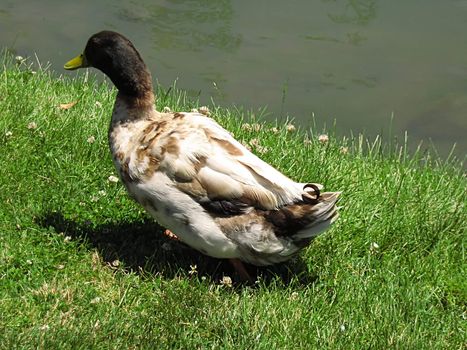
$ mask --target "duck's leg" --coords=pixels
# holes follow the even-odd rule
[[[238,259],[229,259],[230,262],[233,266],[236,271],[239,275],[242,281],[249,282],[250,284],[254,284],[254,280],[253,279],[248,272],[245,267],[243,263]]]
[[[166,229],[164,232],[164,235],[168,237],[170,239],[177,241],[179,240],[177,236],[172,232],[170,230]]]

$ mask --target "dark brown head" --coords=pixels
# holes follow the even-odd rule
[[[64,68],[68,70],[72,70],[84,67],[93,67],[100,70],[109,77],[119,91],[124,95],[131,97],[143,97],[149,93],[152,94],[152,82],[151,75],[140,55],[131,42],[121,34],[110,31],[102,31],[91,36],[88,41],[83,53],[66,63]]]

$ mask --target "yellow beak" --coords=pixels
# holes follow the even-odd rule
[[[67,70],[74,70],[79,68],[86,67],[88,66],[84,54],[82,54],[72,59],[65,64],[64,67]]]

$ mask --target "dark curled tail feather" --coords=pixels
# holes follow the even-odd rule
[[[337,218],[338,214],[336,204],[340,192],[328,192],[320,193],[319,187],[313,184],[304,185],[304,194],[301,196],[304,201],[284,206],[278,210],[268,211],[263,215],[269,223],[273,225],[276,235],[290,237],[295,244],[302,246],[308,244],[310,240],[329,227],[332,222]],[[308,187],[314,191],[307,191]]]
[[[320,190],[318,186],[310,183],[311,184],[306,184],[303,188],[304,192],[302,195],[302,199],[305,203],[312,204],[317,204],[319,201],[320,194]],[[315,193],[309,193],[311,192],[305,190],[308,188],[312,188],[314,192]],[[312,196],[314,195],[315,197]]]

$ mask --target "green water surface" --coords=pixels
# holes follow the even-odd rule
[[[50,62],[52,69],[64,74],[82,74],[63,72],[63,62],[81,52],[89,35],[102,29],[116,30],[129,37],[140,51],[158,81],[167,87],[177,80],[177,87],[189,90],[191,95],[200,97],[202,103],[209,103],[211,96],[216,103],[226,106],[234,104],[250,109],[267,106],[270,120],[293,117],[297,123],[308,128],[314,119],[318,128],[336,123],[340,135],[363,132],[370,136],[391,134],[402,137],[406,129],[413,144],[423,140],[425,144],[433,143],[445,156],[453,144],[457,142],[456,156],[464,157],[467,150],[467,0],[404,0],[388,1],[366,0],[239,0],[89,1],[28,0],[20,1],[1,0],[0,5],[0,44],[18,54],[29,56],[36,53],[41,61]]]

